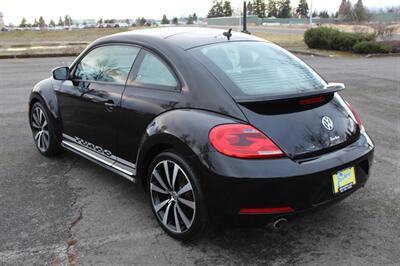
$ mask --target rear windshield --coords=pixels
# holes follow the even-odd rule
[[[309,92],[322,89],[327,85],[323,79],[309,67],[296,57],[278,46],[270,43],[260,42],[227,42],[214,44],[195,48],[193,52],[198,59],[220,80],[235,99],[244,99],[282,95],[289,95]]]

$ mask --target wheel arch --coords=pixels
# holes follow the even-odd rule
[[[187,159],[193,161],[196,157],[196,155],[191,148],[174,135],[170,134],[158,134],[160,135],[150,137],[141,146],[140,152],[138,153],[137,164],[137,172],[136,174],[138,178],[142,183],[143,186],[145,186],[148,173],[148,169],[152,161],[156,155],[168,150],[174,150]]]
[[[43,80],[36,84],[33,89],[30,95],[29,100],[29,108],[31,108],[34,103],[38,101],[42,102],[48,110],[54,119],[58,120],[60,119],[60,115],[58,106],[58,102],[57,98],[56,93],[53,87],[53,82],[52,78],[48,78],[48,79]]]
[[[145,184],[148,168],[155,155],[163,151],[171,149],[175,150],[192,164],[195,168],[202,165],[209,168],[210,163],[204,160],[204,154],[215,150],[209,142],[208,134],[210,130],[217,125],[227,123],[237,123],[241,121],[215,112],[196,109],[176,109],[164,113],[155,118],[148,126],[142,138],[140,143],[136,161],[136,175],[141,182]]]
[[[52,82],[48,80],[44,80],[40,82],[35,86],[30,95],[29,100],[29,111],[28,109],[29,120],[30,122],[31,111],[33,106],[36,102],[40,102],[44,107],[53,120],[55,132],[56,132],[56,139],[61,142],[62,136],[62,125],[59,113],[58,107],[57,98],[54,91],[52,86],[49,88],[49,82]]]

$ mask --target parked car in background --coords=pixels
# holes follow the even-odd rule
[[[119,27],[124,28],[128,28],[129,26],[130,25],[124,22],[120,22],[122,23],[118,23]]]

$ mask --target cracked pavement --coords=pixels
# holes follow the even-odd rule
[[[340,203],[327,209],[298,218],[279,231],[275,231],[267,226],[225,226],[207,237],[196,242],[182,244],[164,234],[153,217],[145,194],[142,188],[84,159],[67,152],[58,157],[50,159],[40,156],[33,143],[28,124],[27,103],[29,92],[34,83],[50,75],[50,70],[56,66],[67,65],[74,58],[53,58],[0,60],[0,264],[10,265],[21,264],[150,264],[154,265],[179,264],[257,264],[278,265],[295,264],[322,265],[354,264],[368,265],[372,264],[399,265],[400,243],[400,135],[400,57],[372,58],[328,58],[301,56],[305,60],[329,81],[346,83],[347,89],[342,93],[358,111],[363,122],[376,144],[375,163],[368,185]]]

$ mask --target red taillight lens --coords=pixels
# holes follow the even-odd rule
[[[228,156],[239,158],[255,159],[284,157],[284,153],[268,138],[262,133],[260,131],[249,125],[241,124],[225,124],[214,127],[210,132],[209,137],[210,141],[216,150]]]
[[[363,126],[361,120],[358,115],[354,109],[351,104],[346,101],[346,103],[350,110],[353,116],[353,118],[361,129]]]

